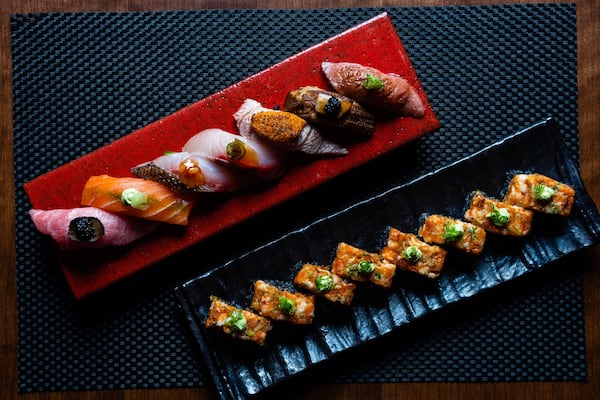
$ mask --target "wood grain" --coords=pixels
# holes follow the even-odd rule
[[[340,0],[313,1],[309,0],[148,0],[71,1],[57,0],[43,0],[33,1],[5,0],[0,3],[0,145],[0,181],[1,185],[0,208],[2,215],[0,219],[0,281],[4,283],[0,291],[0,383],[0,399],[97,400],[195,399],[200,400],[217,398],[209,388],[127,390],[17,394],[17,322],[15,248],[14,187],[13,183],[11,65],[9,15],[14,13],[92,11],[133,11],[220,8],[304,8],[325,7],[477,5],[490,2],[459,0],[388,1]],[[326,384],[294,389],[294,394],[287,393],[285,397],[292,399],[307,399],[311,398],[372,400],[377,399],[520,399],[589,399],[600,398],[600,289],[600,247],[596,246],[578,255],[575,261],[584,265],[586,343],[588,362],[588,382],[549,382],[476,384],[442,383],[371,384]],[[600,97],[600,48],[600,0],[580,0],[576,2],[577,18],[579,114],[581,175],[596,204],[600,205]],[[493,1],[493,3],[515,3],[515,1]]]

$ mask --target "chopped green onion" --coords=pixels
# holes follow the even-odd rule
[[[404,252],[404,256],[409,262],[414,263],[418,262],[421,259],[422,255],[422,251],[417,247],[413,245],[407,247]]]
[[[375,268],[375,266],[373,262],[368,261],[364,260],[366,261],[361,261],[358,265],[358,272],[362,274],[368,274],[373,272]]]
[[[384,82],[380,79],[376,77],[371,74],[367,74],[366,79],[362,82],[363,87],[369,90],[376,90],[380,89],[384,87]]]
[[[494,225],[498,227],[505,227],[508,222],[510,218],[510,214],[506,208],[499,208],[495,206],[497,205],[492,205],[492,211],[486,217],[491,220]]]
[[[315,287],[317,292],[322,292],[330,290],[334,286],[334,282],[332,276],[328,274],[329,275],[322,275],[317,277],[315,281]]]
[[[225,324],[233,330],[238,331],[243,331],[247,326],[247,321],[240,310],[236,309],[225,319]]]
[[[146,210],[149,206],[149,199],[148,195],[133,188],[128,188],[123,191],[121,195],[121,202],[125,205],[140,210]]]
[[[455,242],[461,239],[464,234],[464,230],[461,223],[453,223],[449,222],[445,224],[442,235],[442,237],[447,241]]]
[[[246,152],[246,148],[244,142],[236,138],[231,142],[226,145],[226,152],[228,157],[232,160],[236,161],[241,159],[245,156]]]
[[[555,190],[547,186],[542,183],[538,184],[533,187],[533,197],[537,200],[542,202],[546,202],[550,200],[554,194]]]
[[[293,301],[287,298],[282,296],[283,297],[279,297],[279,299],[278,308],[284,313],[288,315],[292,315],[294,313],[295,309],[295,305]]]

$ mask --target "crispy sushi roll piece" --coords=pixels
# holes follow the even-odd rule
[[[295,324],[311,324],[314,317],[315,299],[313,295],[306,295],[284,290],[258,279],[254,285],[254,292],[250,307],[263,316],[275,320],[286,321]]]
[[[484,193],[478,191],[473,193],[467,210],[464,217],[468,221],[480,226],[488,232],[509,236],[515,236],[520,237],[528,235],[530,231],[533,217],[533,211],[492,198],[486,196]]]
[[[509,184],[504,200],[507,203],[549,214],[554,214],[562,216],[566,216],[570,215],[575,195],[575,190],[568,185],[541,174],[535,173],[531,174],[516,174]]]
[[[322,297],[330,301],[345,305],[349,305],[353,298],[356,285],[350,282],[347,282],[339,276],[331,272],[328,268],[308,263],[305,263],[294,278],[294,283],[298,286],[309,291],[315,295]]]
[[[338,245],[335,258],[332,263],[332,272],[340,277],[349,279],[358,282],[370,282],[375,285],[387,288],[391,287],[396,271],[396,265],[391,263],[378,254],[366,251],[343,242]]]
[[[484,229],[474,224],[449,217],[441,215],[434,214],[427,217],[417,233],[428,243],[449,245],[470,254],[477,255],[481,253],[486,239],[486,233]]]
[[[445,262],[447,251],[437,245],[433,245],[423,242],[415,234],[402,232],[395,228],[391,227],[389,231],[386,245],[381,252],[382,257],[388,261],[396,265],[400,269],[416,273],[432,279],[437,278],[440,274]]]
[[[235,307],[223,301],[215,296],[210,296],[211,304],[208,316],[205,322],[205,327],[219,329],[223,332],[237,339],[251,341],[260,345],[264,345],[268,332],[272,327],[270,320],[254,313],[250,311]]]

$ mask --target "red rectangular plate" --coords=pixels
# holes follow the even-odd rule
[[[321,61],[350,61],[372,66],[386,72],[397,73],[411,82],[427,105],[424,118],[397,118],[377,122],[377,128],[371,140],[349,146],[349,154],[343,157],[320,158],[310,163],[294,167],[280,180],[264,190],[230,195],[217,205],[212,204],[209,209],[202,209],[202,204],[194,211],[189,224],[184,230],[162,229],[156,234],[125,247],[105,250],[91,257],[81,257],[81,253],[57,252],[57,257],[75,297],[82,298],[142,269],[297,195],[438,128],[439,122],[429,102],[399,37],[387,13],[383,13],[338,35],[286,59],[267,69],[144,127],[86,155],[23,184],[33,208],[41,209],[72,208],[80,206],[80,197],[84,184],[90,176],[104,174],[115,176],[132,176],[129,168],[163,155],[166,150],[177,151],[191,136],[206,128],[219,128],[232,132],[237,132],[232,115],[247,98],[255,99],[268,108],[283,104],[288,91],[308,85],[330,88],[320,68]]]

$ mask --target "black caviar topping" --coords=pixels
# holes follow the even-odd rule
[[[104,234],[104,227],[99,219],[94,217],[77,217],[70,221],[69,228],[68,237],[72,240],[79,242],[94,242],[100,239]]]
[[[324,107],[324,110],[326,114],[332,115],[336,115],[340,112],[341,108],[341,103],[340,101],[337,97],[331,96]]]

